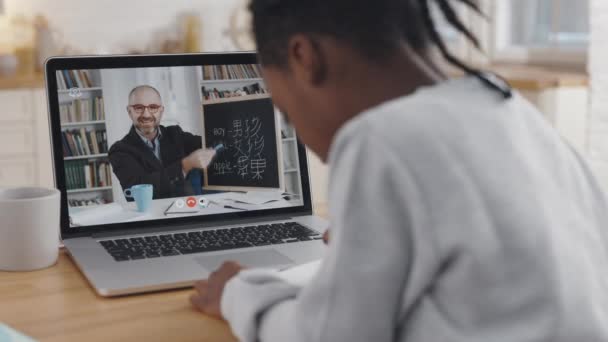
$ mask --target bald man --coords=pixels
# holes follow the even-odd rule
[[[192,182],[193,177],[202,177],[202,173],[195,170],[203,170],[208,167],[215,155],[215,151],[211,149],[202,149],[202,137],[183,131],[178,125],[165,127],[160,124],[164,111],[161,95],[153,86],[143,85],[134,88],[129,94],[127,112],[133,124],[128,134],[121,140],[113,144],[109,151],[109,158],[114,172],[124,189],[140,184],[152,184],[154,188],[154,199],[178,197],[200,194],[201,189],[194,189],[191,184],[203,184],[201,179]]]

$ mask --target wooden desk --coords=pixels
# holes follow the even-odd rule
[[[226,323],[207,317],[197,312],[190,306],[188,298],[192,290],[180,290],[110,299],[98,297],[64,251],[61,251],[58,264],[54,267],[39,271],[24,273],[0,273],[0,321],[23,333],[41,341],[215,341],[236,341]]]
[[[98,297],[64,251],[61,251],[57,266],[39,271],[20,273],[0,272],[0,321],[23,333],[41,341],[55,341],[59,342],[82,341],[236,341],[226,323],[208,317],[194,310],[190,305],[188,297],[193,290],[179,290],[117,298],[106,298]],[[326,206],[320,204],[315,212],[326,217]]]

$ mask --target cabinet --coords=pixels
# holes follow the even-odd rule
[[[50,187],[54,186],[47,108],[45,91],[39,87],[30,89],[0,90],[0,105],[2,109],[0,116],[0,187],[19,186],[39,186]]]

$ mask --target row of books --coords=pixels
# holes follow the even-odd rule
[[[234,90],[218,90],[217,88],[209,89],[205,87],[201,89],[204,100],[210,100],[235,97],[250,95],[263,94],[269,94],[268,90],[263,87],[258,83],[257,83]]]
[[[96,97],[92,99],[79,99],[75,100],[70,103],[60,105],[60,119],[62,123],[70,123],[88,121],[94,121],[105,120],[105,115],[104,102],[102,97]]]
[[[111,186],[111,169],[110,164],[106,161],[91,161],[82,160],[78,161],[68,161],[65,163],[66,185],[68,190],[79,189],[90,189]]]
[[[243,64],[239,65],[211,65],[203,66],[203,80],[225,80],[242,79],[261,78],[261,70],[259,65],[255,64]]]
[[[68,199],[68,205],[71,207],[83,207],[107,204],[108,202],[106,199],[101,196],[93,196],[95,197],[91,197],[75,199],[74,198]]]
[[[74,88],[90,88],[94,87],[90,74],[88,70],[64,70],[60,71],[57,71],[57,77],[58,89],[63,90]]]
[[[100,154],[108,152],[107,139],[107,135],[105,130],[85,130],[85,128],[81,128],[78,130],[67,130],[62,132],[62,137],[63,153],[64,157],[83,156]]]

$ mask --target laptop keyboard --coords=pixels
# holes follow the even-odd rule
[[[322,239],[322,236],[318,232],[294,222],[209,230],[205,230],[193,232],[158,235],[110,240],[98,241],[113,257],[117,261],[136,260],[216,251],[281,244]]]

